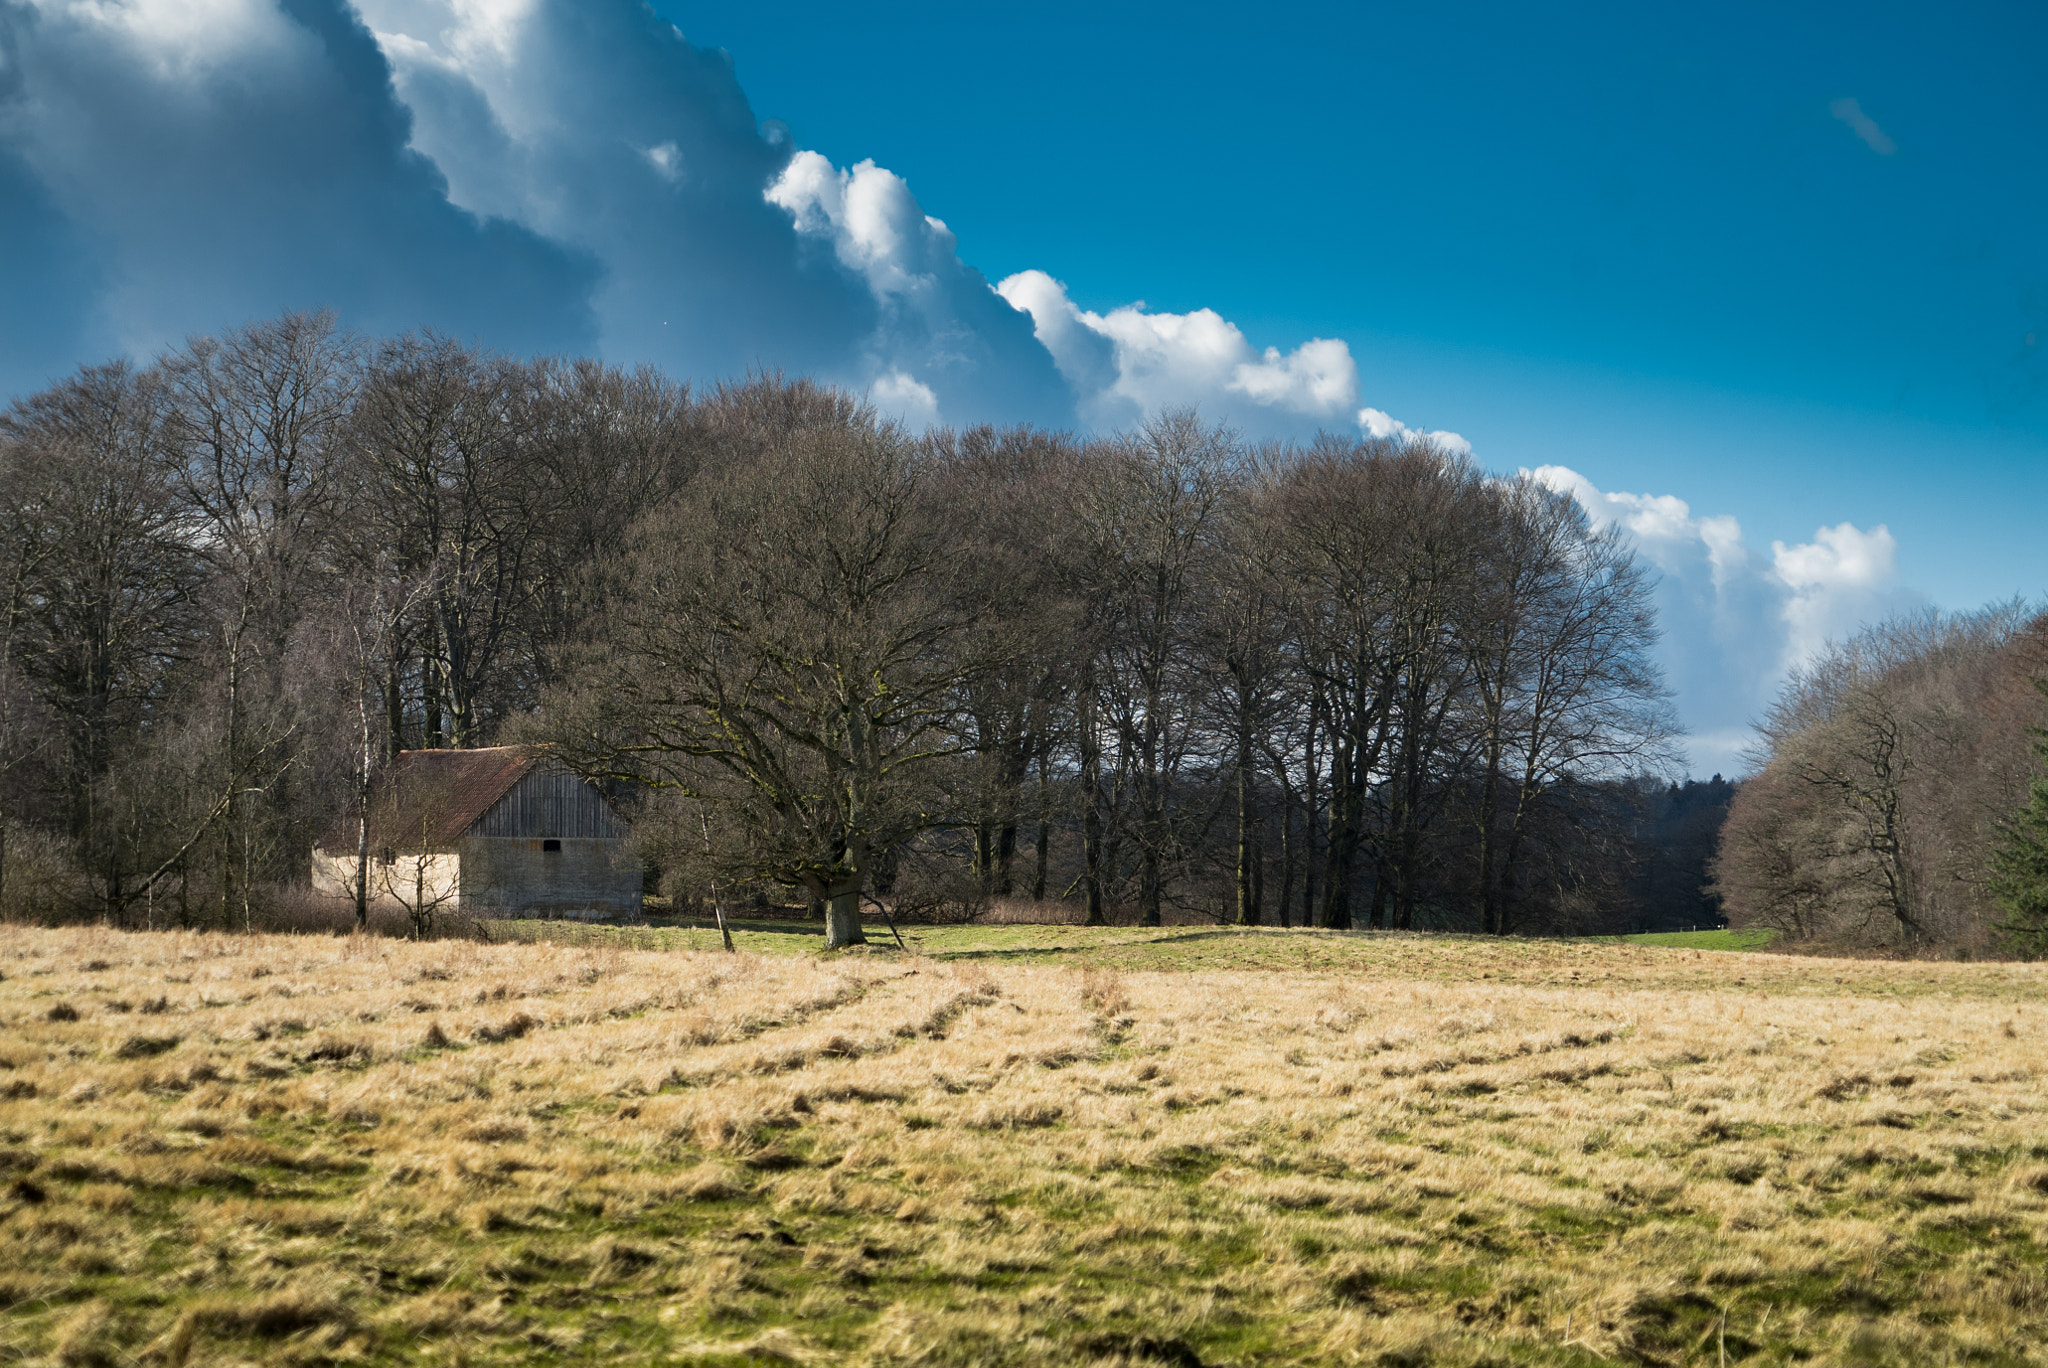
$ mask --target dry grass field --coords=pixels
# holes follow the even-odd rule
[[[1615,945],[1506,945],[1433,938],[1019,928],[921,933],[913,954],[810,955],[628,947],[626,940],[492,945],[0,928],[0,1357],[78,1365],[237,1363],[1512,1364],[2048,1364],[2047,972],[2037,966],[1870,963]]]

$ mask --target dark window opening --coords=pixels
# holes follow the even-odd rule
[[[560,852],[561,848],[561,841],[558,839],[543,839],[542,846],[543,852]]]

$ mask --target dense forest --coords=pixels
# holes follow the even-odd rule
[[[1794,673],[1763,725],[1763,764],[1733,800],[1717,860],[1715,886],[1734,925],[1774,928],[1789,937],[1853,946],[1977,954],[2048,950],[2048,793],[2040,728],[2048,719],[2040,682],[2048,678],[2048,615],[2017,601],[1962,615],[1928,611],[1871,626]]]
[[[1705,870],[1732,785],[1669,783],[1675,722],[1654,665],[1648,577],[1618,533],[1594,529],[1572,499],[1428,445],[1327,436],[1307,445],[1253,445],[1185,413],[1099,439],[1021,428],[909,433],[842,391],[766,375],[696,393],[656,373],[567,360],[512,361],[432,334],[364,341],[297,313],[189,344],[149,364],[93,366],[13,404],[0,423],[0,903],[13,915],[233,927],[263,925],[303,892],[313,833],[369,801],[382,768],[403,748],[537,744],[609,788],[632,814],[651,883],[677,900],[795,898],[853,937],[863,897],[932,916],[1038,904],[1048,916],[1544,933],[1632,930],[1713,922]]]

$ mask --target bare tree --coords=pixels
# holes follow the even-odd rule
[[[722,386],[704,403],[693,403],[690,390],[648,367],[626,370],[586,359],[566,362],[542,359],[525,368],[517,422],[524,442],[523,477],[506,491],[513,519],[533,537],[523,561],[530,591],[525,601],[524,665],[530,677],[516,702],[530,708],[539,688],[560,678],[561,657],[605,611],[611,578],[588,571],[620,557],[635,516],[678,495],[695,478],[706,459],[722,449],[728,458],[767,430],[739,416],[764,386]],[[711,428],[725,429],[723,448],[713,443]],[[800,384],[784,388],[816,392],[816,387]]]
[[[212,624],[211,665],[220,715],[218,772],[229,796],[220,820],[215,856],[222,912],[239,901],[244,925],[252,923],[251,893],[261,857],[310,838],[310,823],[282,832],[264,821],[290,806],[282,786],[293,765],[292,737],[299,727],[287,658],[298,627],[329,583],[328,535],[336,510],[348,422],[359,379],[360,345],[335,329],[331,313],[294,314],[231,331],[222,338],[196,337],[163,362],[169,405],[165,424],[198,553],[210,568],[207,610]],[[264,805],[244,801],[258,792],[271,795]]]
[[[527,671],[506,665],[521,654],[544,584],[540,546],[561,510],[548,492],[546,473],[532,451],[534,418],[525,370],[444,338],[422,333],[380,347],[348,436],[357,450],[356,501],[398,576],[421,588],[407,617],[393,624],[401,649],[388,653],[387,708],[395,745],[404,734],[402,691],[408,653],[417,652],[420,741],[425,747],[478,745],[497,710],[511,703],[509,682]]]
[[[1470,682],[1469,657],[1464,649],[1483,523],[1474,515],[1482,501],[1483,479],[1468,460],[1414,443],[1384,462],[1393,515],[1385,527],[1381,561],[1389,643],[1390,719],[1394,735],[1387,756],[1390,772],[1378,791],[1383,818],[1376,845],[1379,873],[1374,886],[1370,925],[1384,926],[1390,909],[1394,927],[1412,928],[1425,881],[1425,834],[1455,786],[1458,768],[1456,716]]]
[[[1357,857],[1364,842],[1366,794],[1389,752],[1398,664],[1393,648],[1391,590],[1384,563],[1397,514],[1396,482],[1389,478],[1398,452],[1389,444],[1325,439],[1286,465],[1273,498],[1284,572],[1294,589],[1293,652],[1304,680],[1298,705],[1306,714],[1303,760],[1306,770],[1305,851],[1322,856],[1321,895],[1313,914],[1325,927],[1350,928]]]
[[[933,496],[952,511],[965,553],[951,568],[962,590],[982,606],[972,625],[972,654],[989,665],[971,676],[959,710],[964,738],[976,760],[964,772],[959,804],[972,811],[973,865],[982,893],[1005,897],[1015,890],[1014,864],[1025,806],[1024,787],[1035,769],[1043,773],[1064,723],[1077,666],[1080,605],[1071,593],[1072,539],[1052,492],[1080,478],[1079,452],[1071,441],[1032,430],[979,428],[961,434],[939,433],[931,438],[938,482]]]
[[[640,828],[679,890],[779,882],[805,891],[839,943],[857,936],[859,892],[966,907],[1028,886],[1038,899],[1081,892],[1091,922],[1125,906],[1155,924],[1169,909],[1333,925],[1590,925],[1615,913],[1644,807],[1631,773],[1654,763],[1663,725],[1641,577],[1618,540],[1593,534],[1570,501],[1423,444],[1324,438],[1307,450],[1246,451],[1231,433],[1178,413],[1088,444],[1024,428],[906,436],[839,391],[765,376],[696,395],[656,374],[567,359],[517,363],[425,333],[365,348],[320,315],[289,315],[181,347],[149,371],[103,367],[18,405],[0,436],[7,557],[0,561],[0,765],[16,766],[9,801],[35,824],[68,830],[108,909],[199,885],[248,926],[263,881],[296,877],[312,833],[354,816],[358,920],[374,886],[369,795],[380,765],[401,746],[494,742],[507,728],[549,739],[589,775],[644,782]],[[2009,809],[2013,749],[1979,725],[1994,674],[1925,670],[1895,691],[1909,749],[1899,808],[1915,830],[1950,832]],[[1914,837],[1905,862],[1924,929],[1982,900],[1981,844]]]
[[[444,910],[459,904],[461,893],[459,854],[450,847],[445,818],[454,803],[448,783],[431,769],[408,768],[402,763],[385,772],[385,781],[377,785],[374,807],[366,806],[362,830],[380,845],[372,865],[365,851],[359,852],[357,906],[363,908],[373,887],[378,898],[396,903],[406,914],[416,941],[430,937],[436,917]],[[364,925],[360,911],[358,926]]]
[[[1199,646],[1211,678],[1205,682],[1216,729],[1227,740],[1236,829],[1231,856],[1236,922],[1256,926],[1263,921],[1263,815],[1259,798],[1262,761],[1273,752],[1273,729],[1290,702],[1285,675],[1289,590],[1279,565],[1269,506],[1272,476],[1283,454],[1271,449],[1257,454],[1243,478],[1229,492],[1229,503],[1214,532],[1213,571],[1201,583]],[[1282,918],[1287,894],[1282,891]]]
[[[1996,823],[1997,838],[1991,856],[1989,888],[2004,918],[1999,928],[2032,950],[2048,942],[2048,728],[2031,728],[2036,771],[2030,778],[2024,803],[2014,812]],[[2048,699],[2048,678],[2037,677],[2033,682],[2044,697]]]
[[[262,634],[266,655],[280,658],[323,570],[325,537],[337,497],[347,426],[359,379],[360,345],[336,330],[331,313],[292,314],[230,332],[222,338],[198,337],[164,361],[168,406],[163,432],[178,465],[182,494],[205,534],[197,545],[234,590],[234,614]]]
[[[927,473],[913,441],[871,415],[819,395],[810,419],[755,441],[748,461],[734,461],[638,527],[588,684],[564,688],[538,733],[583,773],[669,788],[717,814],[710,830],[727,842],[720,856],[734,875],[798,886],[826,904],[829,947],[861,942],[859,903],[878,853],[945,818],[933,805],[937,767],[963,753],[954,711],[976,663],[963,652],[978,605],[963,601],[947,577],[953,558],[949,521],[928,496]]]
[[[2025,684],[2048,658],[2048,625],[2024,604],[2012,603],[1969,614],[1921,613],[1881,623],[1831,647],[1793,676],[1763,724],[1763,769],[1735,796],[1726,841],[1715,866],[1716,881],[1737,924],[1775,925],[1795,934],[1923,948],[1941,944],[1967,950],[1993,942],[2000,918],[1992,894],[1993,853],[1999,821],[2024,799],[2026,728],[2040,721],[2039,703]]]
[[[317,667],[331,681],[349,725],[346,772],[356,835],[355,872],[350,886],[357,930],[366,930],[372,886],[372,851],[373,805],[383,761],[395,752],[387,737],[383,693],[395,657],[403,648],[403,628],[427,594],[427,586],[416,580],[409,582],[377,557],[368,557],[336,596],[322,628],[325,638]]]
[[[1235,433],[1204,425],[1189,411],[1163,415],[1097,456],[1087,478],[1075,491],[1074,517],[1084,542],[1085,601],[1095,604],[1094,658],[1087,670],[1091,714],[1109,722],[1120,761],[1128,767],[1135,795],[1127,830],[1138,851],[1138,906],[1143,924],[1159,925],[1169,869],[1181,842],[1171,814],[1181,769],[1204,738],[1199,722],[1196,643],[1200,585],[1209,563],[1236,453]]]
[[[1576,502],[1525,477],[1487,489],[1488,518],[1475,549],[1478,568],[1467,629],[1479,760],[1476,804],[1477,874],[1483,930],[1496,935],[1513,929],[1512,891],[1532,823],[1566,777],[1618,778],[1637,772],[1668,770],[1675,762],[1669,743],[1676,730],[1665,689],[1650,655],[1658,636],[1647,583],[1619,529],[1594,533]]]
[[[195,606],[201,578],[188,521],[176,497],[174,472],[164,459],[161,392],[152,378],[119,363],[82,369],[76,376],[14,405],[0,423],[9,510],[17,540],[8,610],[13,664],[54,719],[63,748],[64,824],[112,910],[121,905],[132,867],[105,803],[118,771],[159,721],[173,672],[196,651],[204,630]]]

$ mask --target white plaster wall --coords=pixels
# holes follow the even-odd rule
[[[461,890],[461,858],[456,852],[399,852],[391,864],[383,864],[373,856],[370,868],[372,897],[389,897],[408,908],[416,907],[423,896],[427,906],[448,909],[459,906]]]
[[[311,882],[314,892],[325,895],[353,899],[357,857],[352,853],[344,854],[315,850],[311,859]]]

